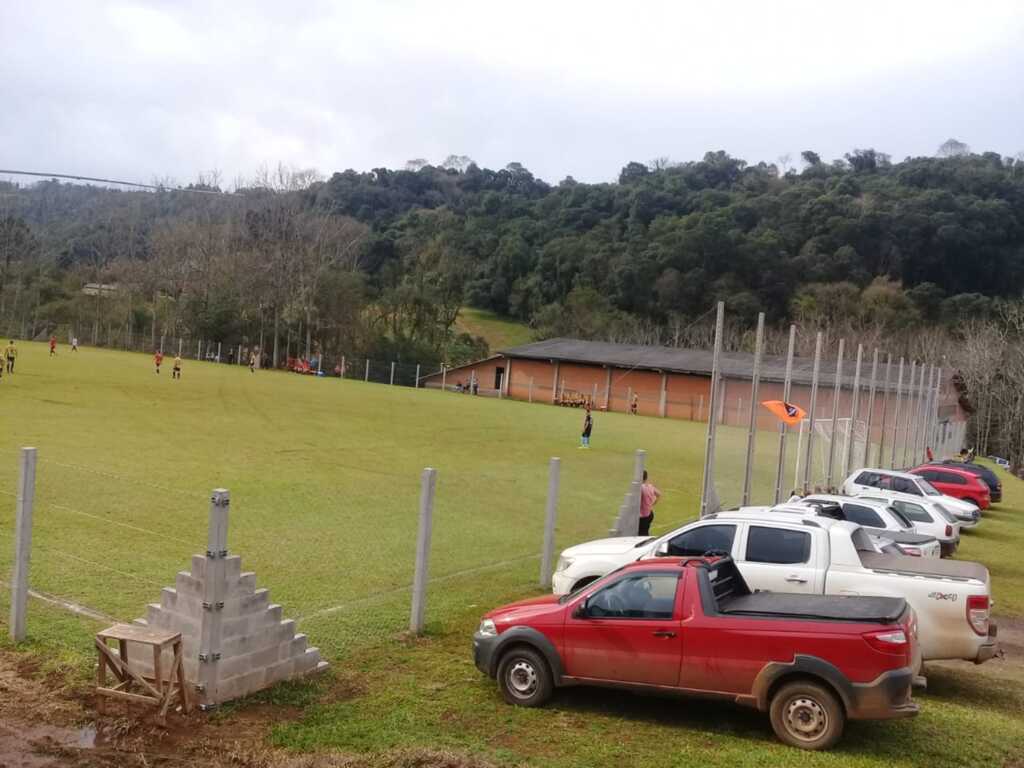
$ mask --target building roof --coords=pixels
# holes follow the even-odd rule
[[[709,350],[687,349],[556,338],[501,350],[502,354],[513,358],[599,365],[622,368],[710,376],[712,372],[713,352]],[[745,352],[722,352],[721,368],[723,377],[748,379],[752,378],[753,354]],[[762,359],[760,377],[762,381],[783,382],[785,378],[786,357],[765,355]],[[792,383],[811,385],[813,376],[813,358],[793,358]],[[835,386],[836,361],[822,359],[818,377],[820,386]],[[842,380],[844,385],[852,387],[855,370],[855,354],[844,359]],[[871,360],[865,355],[861,372],[861,384],[866,387],[870,382]],[[883,389],[885,364],[880,362],[877,385],[879,390]],[[889,390],[895,391],[897,373],[894,361]],[[904,368],[903,392],[907,390],[909,382],[909,363]]]

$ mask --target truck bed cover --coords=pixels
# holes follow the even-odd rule
[[[881,554],[869,552],[859,552],[862,565],[868,569],[959,579],[972,579],[987,583],[989,575],[987,568],[980,563],[933,558],[921,558],[909,556]]]
[[[759,592],[748,595],[731,597],[719,604],[719,612],[728,615],[741,615],[775,617],[789,617],[812,620],[861,622],[870,623],[896,623],[908,606],[903,598],[830,595],[817,595]]]

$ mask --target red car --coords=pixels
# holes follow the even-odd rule
[[[511,604],[487,613],[473,639],[475,666],[496,680],[506,701],[521,706],[540,706],[551,697],[554,687],[587,684],[654,692],[719,697],[769,713],[774,732],[784,743],[806,749],[827,749],[840,738],[846,719],[886,719],[917,715],[918,707],[911,699],[911,683],[918,658],[916,617],[902,598],[809,595],[762,592],[752,594],[730,557],[648,559],[632,563],[567,596],[544,596]]]
[[[951,466],[922,465],[908,471],[923,477],[931,483],[937,490],[946,495],[973,503],[981,509],[987,509],[991,504],[991,496],[989,486],[977,475],[969,471]]]

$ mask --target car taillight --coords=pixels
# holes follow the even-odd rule
[[[969,624],[975,633],[982,636],[986,636],[989,631],[990,609],[989,597],[985,595],[969,596],[966,603],[966,617]]]
[[[863,637],[868,644],[877,650],[889,654],[903,654],[907,652],[909,644],[907,634],[902,630],[888,630],[886,631],[865,633]]]
[[[952,526],[948,523],[945,527],[945,536],[950,538],[953,534]]]

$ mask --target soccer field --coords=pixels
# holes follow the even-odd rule
[[[919,719],[850,725],[845,741],[830,754],[802,755],[775,742],[764,716],[729,705],[666,701],[584,689],[565,691],[540,711],[510,708],[471,664],[469,638],[482,612],[503,602],[536,593],[549,457],[563,458],[556,549],[605,534],[627,489],[636,448],[647,449],[650,474],[665,494],[653,529],[659,533],[697,514],[705,432],[704,424],[598,413],[591,451],[577,450],[581,411],[471,396],[294,375],[185,360],[182,381],[171,381],[169,357],[158,377],[148,356],[90,349],[49,358],[44,345],[22,344],[16,375],[0,382],[4,418],[0,432],[0,568],[9,573],[18,447],[33,444],[39,449],[31,586],[122,620],[139,616],[205,546],[209,490],[226,486],[232,494],[229,548],[332,664],[332,682],[281,686],[261,700],[300,706],[302,717],[278,724],[269,735],[270,743],[291,749],[369,752],[405,747],[452,748],[504,764],[584,768],[643,764],[682,765],[1000,766],[1024,757],[1024,668],[1018,663],[935,665]],[[997,609],[1013,654],[1021,642],[1024,591],[1018,551],[1024,530],[1021,483],[1003,473],[1007,500],[965,538],[960,557],[981,560],[991,569]],[[57,659],[81,681],[92,667],[91,636],[100,624],[30,601],[29,648]],[[439,470],[425,639],[406,641],[421,472],[426,465]],[[721,431],[718,486],[736,489],[746,431]],[[763,494],[773,479],[776,435],[759,436],[756,485]],[[0,589],[0,609],[6,618],[8,594]]]
[[[629,482],[635,448],[647,448],[650,473],[666,493],[655,528],[695,516],[704,435],[703,425],[599,413],[591,451],[577,450],[581,411],[440,392],[310,377],[185,360],[181,381],[171,380],[169,357],[158,376],[148,356],[87,348],[73,354],[65,346],[51,359],[44,345],[23,344],[15,375],[5,377],[0,387],[7,417],[0,468],[0,487],[14,494],[18,446],[33,445],[39,449],[32,586],[124,619],[144,614],[144,609],[204,545],[209,489],[226,486],[232,494],[229,546],[292,617],[315,617],[369,599],[394,599],[412,581],[420,473],[428,465],[439,472],[430,576],[436,581],[479,569],[485,578],[526,584],[537,577],[550,456],[562,457],[557,543],[559,547],[606,533]],[[403,611],[374,611],[375,629],[399,629],[407,617]],[[5,504],[0,519],[10,531],[13,504]],[[7,566],[11,547],[3,547],[0,555]],[[460,593],[473,603],[472,589]]]

